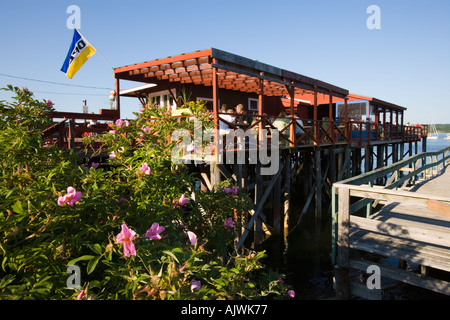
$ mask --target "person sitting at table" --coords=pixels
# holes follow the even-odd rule
[[[279,131],[279,134],[283,134],[286,138],[289,138],[290,136],[290,128],[288,128],[284,131],[282,131],[289,123],[289,119],[287,119],[285,114],[284,112],[280,112],[278,116],[275,120],[272,125]],[[282,141],[282,144],[285,144],[287,141],[285,139],[281,138],[280,141]]]
[[[222,114],[221,113],[220,118],[228,122],[229,123],[234,123],[235,121],[234,110],[230,108],[231,109],[226,110],[227,114]],[[224,135],[228,134],[230,130],[230,126],[228,124],[221,120],[219,120],[219,134]]]
[[[254,119],[250,116],[245,114],[244,109],[244,105],[242,104],[238,104],[236,107],[236,112],[238,115],[236,118],[236,123],[238,127],[244,130],[250,126],[253,120]]]
[[[226,113],[227,111],[227,104],[222,104],[219,112],[222,113]]]

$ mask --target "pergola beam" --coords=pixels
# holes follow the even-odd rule
[[[122,67],[115,69],[115,78],[159,84],[163,80],[172,83],[178,82],[182,84],[190,83],[208,86],[212,86],[212,71],[214,67],[217,72],[217,86],[221,88],[259,94],[259,80],[264,80],[264,95],[289,95],[289,91],[283,86],[292,86],[296,90],[324,93],[343,98],[348,94],[346,90],[321,81],[250,59],[217,49],[211,49],[170,57]],[[228,81],[236,86],[230,88]]]

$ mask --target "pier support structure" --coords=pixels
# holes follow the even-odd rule
[[[261,175],[261,169],[265,166],[259,160],[255,163],[249,163],[249,158],[243,163],[232,164],[210,163],[199,166],[198,172],[202,190],[212,189],[222,181],[229,180],[241,189],[246,191],[253,201],[254,208],[250,214],[242,217],[244,226],[239,234],[240,238],[237,242],[239,248],[246,242],[250,242],[252,246],[261,244],[267,235],[286,236],[302,223],[308,213],[314,214],[314,219],[318,223],[330,217],[332,198],[332,183],[389,165],[417,153],[417,142],[385,142],[361,147],[348,144],[340,144],[324,146],[308,146],[293,148],[281,148],[278,171],[272,175]],[[382,185],[386,183],[386,177],[379,177],[376,183]],[[296,211],[292,212],[293,193],[295,196]]]

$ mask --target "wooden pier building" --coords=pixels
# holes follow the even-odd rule
[[[264,234],[263,227],[272,234],[287,234],[289,229],[300,224],[309,207],[314,206],[317,221],[330,217],[333,183],[386,165],[417,153],[418,143],[427,135],[423,127],[404,125],[405,108],[376,98],[352,94],[346,89],[284,69],[214,48],[119,67],[114,70],[116,82],[116,110],[102,110],[99,115],[54,113],[55,118],[63,119],[47,131],[47,136],[54,135],[61,144],[76,148],[81,132],[94,130],[74,120],[95,117],[99,120],[114,120],[120,118],[121,106],[120,99],[124,96],[134,96],[144,104],[151,98],[170,105],[175,109],[180,106],[179,97],[183,92],[189,92],[190,99],[207,101],[217,128],[221,120],[233,129],[256,130],[258,139],[256,148],[260,147],[264,129],[273,130],[275,120],[284,120],[284,126],[279,128],[279,169],[269,175],[261,174],[269,164],[260,161],[239,163],[223,163],[217,158],[202,163],[196,167],[202,188],[214,188],[221,180],[230,179],[239,187],[247,190],[254,199],[254,209],[246,219],[246,224],[236,248],[241,247],[249,234],[253,234],[253,243],[261,243]],[[238,120],[249,115],[255,120],[249,125],[244,127],[226,121],[220,107],[224,104],[234,108],[239,103],[245,108],[242,114],[233,113]],[[299,216],[292,216],[290,204],[291,188],[300,188],[304,197],[304,207]],[[142,86],[121,90],[124,81],[141,82]],[[95,132],[100,132],[106,128],[97,128]],[[383,176],[377,183],[383,183]],[[270,202],[270,209],[265,205]]]

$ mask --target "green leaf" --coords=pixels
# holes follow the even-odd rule
[[[0,289],[4,289],[7,285],[14,281],[15,277],[15,275],[9,274],[7,275],[1,280],[0,285]]]
[[[5,195],[5,199],[9,198],[9,197],[14,191],[14,189],[11,190]]]
[[[105,258],[109,261],[113,260],[112,259],[112,250],[105,253]]]
[[[6,271],[5,268],[8,258],[8,256],[5,256],[2,262],[2,267],[3,271]]]
[[[90,260],[94,258],[94,256],[90,255],[85,255],[80,257],[79,257],[68,262],[67,266],[74,265],[76,262],[84,260]]]
[[[20,201],[18,201],[13,205],[12,206],[13,211],[19,214],[23,214],[24,212],[22,205]]]
[[[165,251],[163,251],[163,253],[168,255],[172,257],[178,264],[179,262],[179,261],[177,257],[176,258],[175,254],[167,250]]]
[[[89,248],[96,253],[100,255],[102,255],[102,250],[101,246],[97,243],[93,245],[89,245]]]
[[[93,259],[90,260],[87,266],[87,273],[90,274],[94,271],[98,263],[102,256],[98,256]]]

